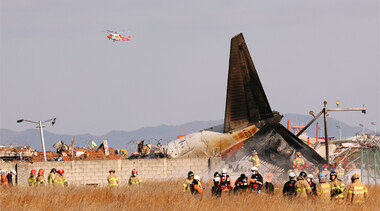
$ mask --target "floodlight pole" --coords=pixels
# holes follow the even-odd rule
[[[36,122],[36,121],[27,120],[23,119],[17,120],[17,124],[18,123],[24,122],[23,121],[32,123],[37,124],[37,128],[41,129],[40,130],[41,143],[42,145],[44,159],[45,163],[47,161],[46,154],[45,144],[44,139],[43,127],[46,127],[42,124],[44,123],[52,121],[52,125],[53,127],[56,121],[56,118],[53,118],[45,121],[40,121]]]

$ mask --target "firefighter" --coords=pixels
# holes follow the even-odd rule
[[[260,165],[260,159],[256,150],[255,152],[254,150],[252,158],[253,166],[257,167],[257,169]]]
[[[307,179],[307,175],[305,172],[301,172],[297,178],[297,182],[294,184],[296,193],[296,197],[301,199],[305,199],[309,196],[311,195],[312,191],[310,186],[306,180]]]
[[[137,170],[135,169],[133,169],[132,172],[132,174],[130,178],[129,179],[129,185],[137,185],[141,183],[142,181],[141,177],[138,174]]]
[[[44,170],[45,169],[39,169],[37,178],[36,179],[36,185],[40,186],[44,186],[45,185]]]
[[[250,186],[253,191],[258,191],[256,192],[261,193],[261,191],[263,183],[263,178],[261,174],[259,174],[258,169],[257,167],[252,167],[251,170],[252,172],[251,179],[254,181],[250,183]]]
[[[1,169],[0,171],[1,177],[1,186],[4,187],[8,187],[8,180],[6,175],[6,171]]]
[[[244,192],[248,192],[250,188],[250,183],[255,181],[253,181],[253,180],[247,177],[246,176],[245,174],[241,174],[241,176],[235,181],[235,185],[234,192],[239,192],[243,193]]]
[[[306,164],[303,166],[303,171],[308,174],[312,173],[311,172],[309,168],[309,164],[308,163],[304,163]]]
[[[312,171],[313,177],[314,177],[318,178],[319,174],[319,170],[317,166],[315,166],[314,169],[313,173]]]
[[[191,185],[190,183],[190,189],[192,194],[196,195],[199,194],[203,194],[204,189],[202,187],[200,181],[200,177],[197,175],[195,175],[193,181]]]
[[[324,170],[320,171],[326,175],[329,175],[330,173],[328,169],[328,165],[326,164],[323,165],[323,169]]]
[[[219,173],[217,172],[214,173],[214,177],[213,179],[214,185],[211,190],[212,191],[212,195],[219,197],[221,196],[222,191],[221,182],[220,184],[221,179]]]
[[[317,187],[315,183],[313,181],[314,176],[311,174],[310,173],[307,177],[307,180],[312,190],[312,195],[314,199],[316,195],[316,187]]]
[[[296,182],[296,174],[294,172],[290,172],[289,175],[289,181],[288,181],[284,184],[283,191],[283,196],[290,197],[292,197],[296,195],[295,188],[294,186]]]
[[[228,192],[232,190],[233,188],[231,182],[230,176],[226,173],[228,173],[226,169],[222,169],[222,175],[220,177],[220,181],[221,187],[223,192]]]
[[[15,170],[11,170],[9,174],[8,173],[6,177],[7,177],[8,184],[9,186],[13,186],[13,176],[16,175],[16,171]]]
[[[53,182],[55,177],[57,173],[57,170],[54,168],[52,168],[48,176],[48,182],[50,186],[53,186]]]
[[[349,164],[346,164],[345,167],[345,172],[348,172],[346,173],[350,172],[350,169]]]
[[[30,175],[28,179],[28,183],[30,187],[34,186],[36,183],[36,170],[33,169],[33,171],[32,169]]]
[[[318,183],[316,190],[317,188],[317,199],[323,201],[329,201],[331,196],[331,187],[329,183],[327,182],[326,175],[323,173],[319,173],[319,177],[318,175],[319,181],[319,185]]]
[[[344,168],[343,168],[341,163],[339,161],[337,164],[337,169],[336,167],[335,171],[337,174],[338,179],[342,178],[344,176],[345,172]]]
[[[56,187],[67,187],[68,185],[67,179],[66,179],[64,175],[63,176],[64,171],[63,169],[59,169],[58,168],[57,173],[53,180],[53,186]]]
[[[303,166],[305,163],[303,159],[302,160],[302,156],[300,152],[297,152],[297,157],[294,159],[293,164],[296,165]]]
[[[193,181],[194,177],[194,174],[191,170],[190,172],[189,170],[188,175],[183,185],[183,192],[185,192],[189,189],[190,185]]]
[[[349,203],[356,204],[360,204],[365,203],[365,201],[368,197],[368,191],[366,185],[365,185],[359,181],[360,176],[356,173],[351,177],[352,183],[348,189],[347,200]]]
[[[350,172],[351,171],[356,169],[356,164],[354,163],[352,163],[350,168]]]
[[[266,176],[266,178],[267,176],[266,181],[264,185],[264,189],[266,193],[270,194],[274,194],[274,187],[273,182],[272,184],[274,174],[272,173],[267,173]]]
[[[338,179],[337,174],[335,171],[333,171],[330,173],[330,177],[331,193],[331,198],[337,200],[344,200],[344,195],[343,195],[345,188],[345,183]]]
[[[119,179],[115,173],[115,170],[114,169],[110,169],[109,171],[109,175],[107,179],[109,186],[110,187],[117,187],[119,184]]]

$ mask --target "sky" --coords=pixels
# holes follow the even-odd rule
[[[46,126],[50,132],[65,134],[85,134],[102,135],[113,130],[132,130],[144,127],[164,124],[177,125],[196,120],[219,120],[224,118],[230,39],[239,32],[243,33],[263,86],[272,109],[285,113],[307,114],[309,110],[319,113],[325,99],[329,107],[335,108],[336,99],[341,101],[340,107],[362,107],[364,103],[368,114],[357,112],[336,112],[329,115],[350,125],[356,126],[361,123],[372,129],[371,121],[380,124],[380,29],[379,0],[362,1],[356,0],[326,0],[314,1],[294,0],[260,1],[256,0],[238,1],[215,0],[211,1],[133,1],[123,0],[103,1],[83,0],[79,1],[35,0],[0,0],[0,128],[22,131],[34,126],[27,123],[17,124],[16,119],[45,120],[56,116],[57,122],[54,127]],[[121,31],[132,37],[129,42],[113,42],[107,39],[105,30]]]

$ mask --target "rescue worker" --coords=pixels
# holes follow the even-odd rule
[[[341,163],[339,161],[337,164],[337,168],[335,170],[336,174],[337,172],[337,177],[340,178],[342,178],[344,176],[345,172],[344,168],[343,168]]]
[[[183,192],[185,192],[190,188],[190,184],[193,182],[194,176],[194,174],[191,170],[190,172],[189,170],[188,175],[183,185]]]
[[[110,169],[109,171],[109,175],[107,179],[109,186],[110,187],[117,187],[119,184],[119,179],[115,173],[115,170],[114,169]]]
[[[214,185],[211,190],[212,191],[212,195],[219,197],[221,196],[222,190],[221,184],[220,181],[221,181],[220,176],[218,172],[215,172],[214,175],[214,180],[213,178]]]
[[[36,170],[33,169],[33,171],[32,169],[30,175],[28,179],[28,183],[30,187],[34,186],[36,183]]]
[[[228,173],[226,169],[222,169],[222,175],[220,177],[220,184],[223,192],[227,192],[232,190],[233,188],[231,183],[230,176],[226,173]]]
[[[55,177],[57,173],[57,170],[54,168],[52,168],[48,176],[48,180],[49,186],[53,186],[53,182]]]
[[[352,183],[347,190],[348,190],[347,198],[347,202],[354,204],[360,204],[365,203],[365,201],[368,197],[368,191],[366,185],[360,182],[359,179],[360,178],[359,174],[356,173],[351,177]]]
[[[197,175],[195,175],[193,181],[191,185],[190,183],[190,189],[191,193],[196,195],[197,194],[203,194],[204,189],[202,187],[200,181],[200,177]]]
[[[129,185],[137,185],[141,183],[142,181],[141,177],[138,174],[136,169],[133,169],[132,172],[132,174],[130,178],[129,179]]]
[[[331,193],[331,198],[337,200],[344,200],[344,193],[343,195],[345,188],[345,183],[338,179],[337,174],[335,171],[333,171],[330,173],[330,177]]]
[[[304,163],[306,164],[303,166],[303,171],[308,174],[312,173],[311,172],[309,168],[309,164],[308,163]]]
[[[301,172],[297,178],[297,182],[294,184],[296,193],[296,197],[300,199],[305,199],[312,194],[312,191],[310,186],[306,180],[307,176],[308,175],[304,172]]]
[[[290,172],[289,175],[289,181],[288,181],[284,184],[283,191],[283,196],[290,197],[292,197],[296,195],[295,188],[295,186],[294,186],[296,182],[296,174],[294,172]]]
[[[312,171],[313,177],[314,177],[318,178],[319,174],[319,170],[317,166],[315,166],[314,169],[313,173]]]
[[[6,171],[1,169],[0,172],[1,176],[0,181],[1,179],[1,186],[4,187],[8,187],[8,180],[6,175]]]
[[[316,195],[316,187],[317,187],[316,183],[313,182],[313,178],[314,178],[312,174],[310,174],[307,176],[307,180],[312,190],[312,195],[314,199]]]
[[[305,164],[303,158],[302,160],[302,156],[300,152],[297,152],[297,157],[293,160],[293,164],[296,165],[303,166]]]
[[[45,169],[39,169],[37,178],[36,179],[36,185],[39,186],[43,186],[45,185],[44,170]]]
[[[266,193],[270,194],[274,194],[274,187],[273,182],[272,184],[274,174],[272,173],[267,173],[266,176],[267,176],[266,181],[264,185],[264,189]]]
[[[250,186],[253,191],[258,191],[256,192],[261,193],[261,191],[263,183],[263,178],[261,174],[259,174],[258,169],[258,168],[254,166],[254,167],[251,168],[252,173],[251,178],[253,180],[250,184]]]
[[[63,176],[64,171],[63,169],[59,169],[58,168],[57,173],[53,180],[53,186],[56,187],[67,187],[68,185],[67,179],[66,179],[64,175]]]
[[[13,186],[13,175],[16,175],[16,171],[15,170],[11,170],[9,174],[7,174],[7,177],[6,175],[8,181],[8,185],[11,186]]]
[[[319,179],[319,184],[317,186],[317,193],[316,191],[317,197],[315,197],[319,200],[324,201],[329,201],[331,196],[331,187],[329,183],[327,182],[326,175],[324,173],[320,173],[318,177]]]
[[[253,179],[247,178],[245,174],[241,174],[239,178],[235,181],[235,185],[234,192],[241,192],[241,193],[245,192],[249,192],[250,187],[250,183],[255,181],[251,180]]]
[[[257,169],[260,165],[260,161],[257,151],[254,151],[253,154],[252,158],[253,166],[257,167]]]
[[[320,171],[326,175],[329,175],[330,173],[328,169],[328,165],[326,164],[323,165],[323,169],[324,170]]]
[[[356,164],[354,163],[352,163],[350,168],[350,172],[351,171],[356,169]]]
[[[345,172],[348,172],[346,173],[350,172],[350,168],[348,164],[346,164],[345,167]]]

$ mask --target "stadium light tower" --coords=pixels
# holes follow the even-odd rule
[[[42,144],[44,159],[45,163],[47,161],[46,156],[45,144],[44,140],[43,127],[46,127],[43,124],[51,121],[52,123],[52,125],[53,127],[56,121],[56,118],[52,118],[45,121],[34,121],[22,119],[17,120],[17,123],[22,123],[23,121],[32,123],[37,125],[37,127],[35,127],[40,129],[41,144]]]

